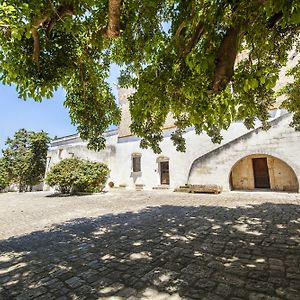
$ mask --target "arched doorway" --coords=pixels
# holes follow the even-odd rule
[[[260,189],[276,191],[298,192],[299,186],[298,180],[296,175],[292,168],[286,163],[280,159],[270,155],[254,154],[245,157],[235,163],[235,164],[231,170],[230,177],[230,184],[231,190],[249,190]]]

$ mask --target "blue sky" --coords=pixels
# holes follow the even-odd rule
[[[21,128],[24,128],[28,130],[38,131],[43,130],[49,133],[50,137],[67,135],[76,133],[76,127],[72,125],[68,114],[68,110],[63,105],[65,94],[63,90],[61,89],[57,91],[52,99],[45,99],[40,103],[30,99],[26,100],[26,101],[19,99],[14,85],[9,86],[5,86],[0,83],[0,157],[2,154],[1,148],[2,150],[5,146],[6,137],[12,137],[15,131]],[[119,72],[117,66],[112,66],[109,81],[113,90],[114,94],[116,94],[116,86],[112,83],[116,83]]]

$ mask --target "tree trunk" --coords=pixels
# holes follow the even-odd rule
[[[109,16],[108,14],[109,20],[107,30],[107,37],[112,38],[119,36],[120,32],[120,25],[121,5],[121,0],[109,0]]]
[[[238,50],[240,34],[240,26],[236,25],[235,27],[230,27],[227,31],[222,41],[218,51],[216,66],[213,85],[212,89],[214,93],[216,93],[224,89],[231,79],[234,73],[234,65]]]

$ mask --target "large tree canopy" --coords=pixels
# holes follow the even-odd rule
[[[245,125],[250,128],[257,117],[266,127],[268,116],[268,109],[275,100],[274,88],[281,68],[286,64],[289,51],[295,46],[299,51],[300,5],[299,0],[127,0],[10,0],[6,2],[0,0],[0,67],[1,79],[5,84],[16,83],[21,98],[31,97],[39,101],[44,97],[51,97],[54,90],[61,86],[67,91],[65,105],[69,108],[72,121],[77,125],[81,138],[89,140],[89,146],[98,150],[105,145],[101,135],[109,124],[119,124],[120,113],[107,81],[111,62],[122,66],[120,82],[122,86],[133,86],[137,92],[130,98],[130,109],[133,121],[131,127],[132,132],[142,138],[141,147],[149,146],[159,153],[159,143],[162,139],[161,129],[169,111],[173,114],[177,128],[171,137],[179,150],[185,150],[182,134],[187,127],[194,126],[197,133],[206,132],[215,143],[221,140],[220,130],[227,129],[233,120],[244,120]],[[285,106],[294,112],[294,125],[300,129],[300,100],[299,96],[300,72],[298,66],[293,71],[294,83],[287,86]],[[244,54],[242,59],[236,59],[240,52]]]

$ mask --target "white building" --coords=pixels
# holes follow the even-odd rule
[[[215,184],[222,186],[223,190],[228,191],[234,189],[244,190],[255,189],[264,189],[295,192],[299,192],[300,164],[300,133],[289,126],[291,115],[285,111],[276,108],[271,111],[270,123],[271,127],[268,131],[264,131],[258,126],[252,130],[247,130],[241,122],[234,122],[228,130],[223,132],[223,140],[221,144],[213,144],[206,134],[196,135],[192,128],[183,135],[186,141],[186,153],[177,152],[170,139],[170,135],[174,129],[172,118],[166,121],[164,132],[164,138],[161,145],[162,153],[156,156],[151,149],[141,149],[139,145],[140,139],[132,135],[129,129],[130,120],[129,107],[127,99],[128,95],[131,91],[125,90],[120,90],[119,98],[122,109],[122,119],[119,128],[105,133],[107,147],[99,152],[90,151],[77,134],[56,139],[52,143],[48,155],[47,172],[55,164],[64,158],[77,157],[94,161],[105,162],[111,170],[108,182],[113,182],[115,187],[121,187],[129,189],[175,188],[188,184],[200,185]],[[284,78],[279,84],[286,81]]]

